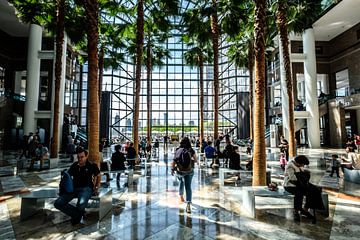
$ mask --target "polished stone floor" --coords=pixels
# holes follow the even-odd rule
[[[185,204],[178,202],[178,183],[175,177],[171,175],[168,160],[173,158],[170,151],[165,154],[160,150],[160,159],[151,163],[147,170],[143,169],[136,170],[134,174],[135,184],[128,188],[122,187],[127,179],[121,179],[121,185],[117,186],[114,180],[110,186],[113,190],[113,210],[102,221],[97,221],[97,213],[91,209],[86,215],[83,222],[75,226],[71,226],[70,219],[53,207],[53,199],[46,202],[45,210],[24,221],[20,221],[19,217],[22,194],[42,188],[58,187],[60,171],[69,165],[63,160],[59,168],[43,171],[28,172],[16,168],[17,176],[11,176],[14,171],[12,165],[19,153],[5,153],[0,165],[0,239],[185,239],[344,239],[359,239],[360,233],[360,185],[346,182],[341,179],[327,177],[326,167],[319,164],[320,158],[330,155],[335,152],[339,154],[346,153],[342,150],[332,149],[321,149],[315,150],[299,149],[299,154],[309,155],[310,161],[311,181],[315,184],[322,185],[324,190],[329,194],[330,208],[330,214],[328,218],[319,213],[317,225],[304,218],[299,225],[284,217],[285,209],[291,207],[291,199],[256,197],[256,219],[250,218],[242,207],[241,188],[251,184],[251,179],[242,178],[241,182],[235,182],[236,177],[230,177],[226,179],[224,188],[219,189],[219,174],[217,170],[196,167],[192,183],[193,193],[192,214],[185,213]],[[279,166],[277,149],[268,149],[268,168],[271,169],[272,181],[282,183],[283,173]],[[242,161],[250,157],[242,153]]]

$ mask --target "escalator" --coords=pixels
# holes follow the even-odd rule
[[[78,127],[77,130],[75,140],[76,143],[81,146],[87,149],[88,143],[87,137],[87,133],[84,128],[80,127]]]

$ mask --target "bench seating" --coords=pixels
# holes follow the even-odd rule
[[[112,170],[111,167],[111,158],[106,158],[102,161],[107,163],[107,171],[102,171],[103,175],[104,173],[108,173],[109,175],[113,174],[117,174],[119,173],[120,175],[123,174],[128,176],[127,180],[127,184],[128,186],[132,186],[133,184],[133,176],[134,170],[131,168],[129,168],[125,170]],[[137,159],[129,159],[134,161]]]
[[[113,174],[120,174],[121,177],[121,174],[127,175],[127,184],[128,186],[132,186],[133,184],[133,176],[134,170],[132,169],[129,169],[125,170],[114,170],[106,171],[106,173]]]
[[[356,170],[356,169],[351,170],[344,168],[344,180],[346,181],[355,183],[360,184],[360,170]]]
[[[240,177],[244,175],[252,175],[253,171],[242,170],[238,170],[225,168],[220,168],[219,173],[220,188],[223,187],[224,187],[224,182],[227,174],[239,174],[240,176]],[[271,181],[271,169],[267,169],[266,172],[266,179],[268,185]]]
[[[27,219],[41,210],[44,209],[46,199],[51,199],[58,198],[58,189],[52,188],[50,189],[45,189],[37,190],[27,194],[21,196],[21,202],[20,219],[21,221]],[[112,188],[99,188],[99,195],[90,197],[90,200],[98,201],[99,215],[99,220],[102,220],[108,213],[112,208]]]
[[[278,187],[278,191],[271,191],[266,187],[268,186],[254,186],[249,187],[243,187],[242,190],[242,201],[243,207],[249,214],[250,218],[255,218],[255,204],[256,206],[255,197],[257,196],[279,198],[277,197],[284,198],[293,198],[293,195],[285,190],[282,186]],[[329,214],[329,207],[328,194],[324,192],[322,192],[322,197],[325,208],[324,212],[327,217]],[[288,219],[292,219],[293,217],[293,207],[290,209],[286,209],[286,218]],[[293,205],[293,201],[291,201],[292,203]]]

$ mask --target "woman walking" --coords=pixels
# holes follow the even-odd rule
[[[179,191],[180,201],[185,203],[184,196],[184,187],[186,192],[186,203],[187,201],[186,210],[187,213],[191,213],[191,209],[192,193],[191,184],[194,173],[193,168],[194,170],[194,165],[197,161],[197,157],[195,151],[191,148],[191,143],[188,137],[184,137],[180,143],[180,147],[175,150],[174,158],[172,164],[172,174],[176,173],[178,178],[180,182]]]

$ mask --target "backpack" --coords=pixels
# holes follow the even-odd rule
[[[192,170],[191,159],[191,154],[190,149],[180,148],[178,148],[175,153],[174,160],[176,162],[177,168],[178,171],[183,172],[191,171]]]
[[[61,178],[59,186],[59,195],[67,194],[72,193],[73,193],[74,190],[73,181],[70,175],[67,170],[63,170],[61,173]]]

